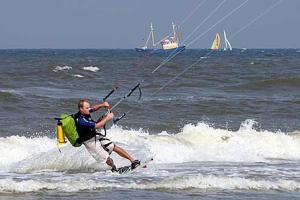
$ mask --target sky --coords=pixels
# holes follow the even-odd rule
[[[222,33],[225,29],[230,42],[234,48],[300,48],[300,42],[299,38],[300,32],[300,0],[284,0],[271,11],[254,22],[241,32],[238,31],[274,4],[279,0],[158,0],[73,0],[0,0],[0,49],[16,49],[20,48],[31,49],[42,48],[65,49],[130,49],[142,46],[149,33],[150,23],[154,25],[156,38],[160,39],[171,32],[171,23],[179,24],[179,34],[183,43],[189,48],[201,49],[210,47],[216,32]],[[245,1],[247,1],[242,7],[229,16],[231,12]],[[215,13],[211,14],[216,9]]]

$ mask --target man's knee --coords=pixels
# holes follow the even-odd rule
[[[106,150],[104,151],[107,151],[110,155],[114,149],[115,145],[114,143],[107,138],[104,137],[100,139],[101,146]]]
[[[117,151],[119,148],[116,144],[115,146],[114,144],[113,151]]]

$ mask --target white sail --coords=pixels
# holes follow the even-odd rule
[[[230,52],[232,49],[232,47],[230,43],[227,38],[225,30],[224,31],[224,41],[225,45],[224,50],[225,52],[229,47]]]

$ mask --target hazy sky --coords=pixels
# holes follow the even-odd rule
[[[172,20],[179,25],[188,15],[192,15],[186,22],[182,24],[180,33],[183,39],[187,37],[199,24],[203,24],[184,44],[188,44],[198,36],[202,36],[187,48],[210,48],[213,39],[216,32],[221,32],[226,28],[227,38],[234,34],[241,28],[279,0],[249,0],[244,6],[215,27],[208,31],[216,22],[229,13],[236,7],[246,0],[226,0],[213,16],[203,23],[203,21],[223,0],[206,0],[199,9],[194,10],[203,0],[103,0],[0,0],[0,49],[13,48],[106,48],[112,49],[121,48],[130,49],[142,45],[149,32],[150,21],[154,24],[156,37],[160,39],[171,31]],[[282,0],[281,4],[230,40],[233,47],[244,48],[300,48],[300,0]]]

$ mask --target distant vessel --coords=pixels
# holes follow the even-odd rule
[[[136,51],[139,52],[173,52],[171,53],[180,52],[186,49],[184,45],[182,46],[179,45],[179,38],[177,35],[176,30],[176,26],[172,21],[173,34],[172,36],[168,36],[159,41],[160,42],[155,43],[154,36],[154,31],[152,23],[150,25],[150,32],[146,41],[145,45],[139,48],[135,48]],[[152,48],[148,48],[148,44],[150,39],[152,40]],[[159,43],[161,46],[161,48],[156,48],[158,45]]]
[[[214,50],[220,50],[221,48],[221,38],[219,33],[216,33],[216,35],[212,44],[211,49]],[[228,39],[227,38],[225,30],[224,31],[224,47],[223,49],[224,51],[229,50],[231,51],[232,49],[232,47]]]
[[[216,33],[215,39],[213,41],[211,48],[213,50],[219,50],[220,48],[220,37],[219,33]]]
[[[224,47],[224,51],[228,50],[228,48],[231,52],[232,51],[232,47],[230,43],[227,38],[225,30],[224,31],[224,43],[225,43]]]
[[[155,49],[153,49],[156,45],[154,41],[155,41],[154,38],[154,31],[152,23],[150,25],[150,32],[147,39],[145,44],[144,46],[139,48],[135,48],[136,51],[139,52],[153,51]],[[149,49],[148,47],[148,43],[151,37],[152,41],[152,49]]]

